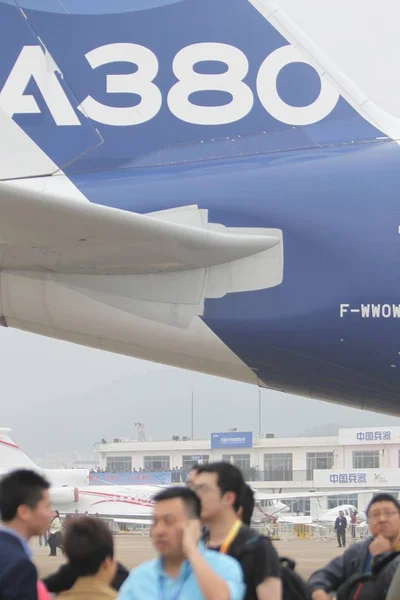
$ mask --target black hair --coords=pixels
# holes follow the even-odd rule
[[[200,467],[197,474],[206,473],[217,474],[217,483],[222,495],[228,492],[233,492],[235,495],[235,501],[233,507],[236,513],[242,505],[242,499],[244,491],[245,482],[242,473],[238,467],[227,462],[214,462]]]
[[[400,504],[398,500],[392,495],[391,494],[382,492],[375,495],[371,500],[366,510],[366,512],[367,516],[370,510],[373,505],[379,502],[390,502],[394,504],[398,512],[400,512]]]
[[[78,577],[92,575],[96,574],[107,557],[113,559],[114,555],[114,547],[112,535],[107,525],[99,519],[91,517],[76,517],[67,524],[64,542],[64,551],[68,559],[71,566]]]
[[[153,499],[155,503],[177,498],[182,500],[189,518],[194,518],[199,519],[201,514],[201,503],[199,498],[192,490],[187,487],[171,487],[159,492]]]
[[[4,522],[12,521],[16,517],[19,506],[26,505],[32,509],[36,508],[38,504],[43,498],[43,492],[49,489],[50,485],[48,481],[36,472],[23,469],[25,470],[16,470],[3,477],[0,483],[0,511],[1,517]]]
[[[241,515],[242,522],[246,525],[250,526],[251,522],[251,518],[254,510],[255,502],[254,492],[250,486],[245,482],[241,500],[242,516]]]
[[[195,463],[189,468],[188,472],[195,471],[198,473],[199,470],[201,466],[199,463]]]
[[[58,510],[53,511],[56,513],[56,517],[54,518],[59,518],[60,516],[60,514]]]

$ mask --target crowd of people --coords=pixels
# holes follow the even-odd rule
[[[186,485],[165,488],[155,496],[151,534],[157,558],[138,566],[130,572],[115,559],[113,537],[107,525],[98,518],[78,515],[69,519],[63,537],[63,550],[67,562],[53,575],[40,580],[33,562],[29,540],[34,536],[44,535],[59,517],[51,511],[48,481],[31,470],[18,470],[7,475],[0,481],[0,509],[3,525],[0,531],[0,599],[5,600],[48,600],[51,594],[66,600],[245,600],[327,600],[335,593],[338,600],[394,600],[400,598],[400,503],[391,494],[381,493],[373,497],[366,511],[371,534],[369,538],[353,544],[304,582],[287,560],[281,559],[269,538],[251,529],[250,523],[254,505],[254,491],[245,483],[241,470],[229,463],[220,462],[195,466],[188,474]]]
[[[90,475],[103,474],[110,474],[117,475],[121,473],[133,473],[143,475],[149,475],[152,473],[166,473],[171,474],[171,482],[176,483],[185,482],[189,471],[191,467],[177,467],[171,468],[167,467],[141,468],[143,467],[137,468],[133,467],[132,470],[124,471],[102,469],[99,467],[90,470]],[[246,481],[264,480],[265,476],[265,472],[260,472],[257,467],[246,467],[241,469],[241,470]]]

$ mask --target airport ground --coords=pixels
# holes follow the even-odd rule
[[[337,546],[335,540],[325,541],[313,539],[302,539],[295,538],[288,540],[281,540],[273,542],[280,556],[289,557],[296,560],[298,572],[306,579],[314,571],[342,552]],[[119,534],[114,537],[116,548],[116,559],[130,569],[155,556],[150,538],[131,534]],[[36,538],[32,544],[34,552],[34,559],[39,571],[40,576],[43,577],[55,571],[64,560],[58,549],[59,557],[48,557],[48,547],[39,547]]]

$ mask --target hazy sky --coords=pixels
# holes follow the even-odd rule
[[[43,456],[47,453],[80,451],[90,452],[94,443],[102,438],[125,437],[136,439],[135,421],[145,423],[147,437],[154,440],[169,439],[175,435],[191,435],[191,391],[194,390],[194,438],[207,439],[212,431],[225,431],[231,427],[258,432],[258,389],[252,386],[159,365],[91,349],[14,330],[0,328],[1,394],[0,427],[12,427],[11,437],[32,457]],[[336,433],[337,426],[400,425],[400,419],[342,407],[337,405],[283,394],[278,392],[262,390],[262,431],[291,436],[306,433]]]

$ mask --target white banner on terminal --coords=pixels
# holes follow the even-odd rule
[[[387,487],[400,487],[400,469],[392,468],[386,469],[355,469],[339,470],[335,469],[317,470],[313,470],[313,483],[314,487],[321,487],[338,488],[343,486],[350,487],[370,487],[374,488]]]
[[[367,428],[349,428],[339,429],[339,445],[354,446],[372,444],[376,445],[393,444],[400,444],[400,427],[371,427]]]

